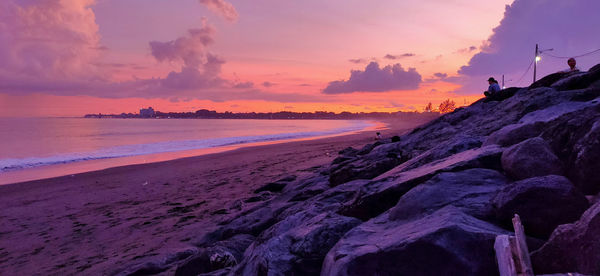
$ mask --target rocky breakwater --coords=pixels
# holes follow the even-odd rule
[[[205,236],[196,238],[190,247],[160,258],[143,260],[121,271],[125,275],[161,273],[180,275],[498,275],[493,246],[496,235],[512,233],[511,216],[519,212],[527,235],[535,272],[540,273],[575,272],[600,276],[600,204],[594,201],[600,189],[600,66],[595,66],[590,71],[571,75],[551,75],[526,88],[509,88],[497,100],[483,99],[428,123],[400,137],[400,142],[383,141],[368,145],[361,149],[347,149],[329,166],[309,177],[285,179],[265,185],[251,205],[229,211],[236,214],[222,223],[219,229]]]

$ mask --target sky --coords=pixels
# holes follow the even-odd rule
[[[332,111],[370,112],[421,111],[430,101],[435,105],[450,98],[460,105],[468,104],[480,98],[490,76],[500,79],[505,75],[506,86],[528,86],[533,79],[531,67],[536,42],[545,51],[538,65],[538,77],[566,68],[566,58],[587,53],[600,48],[600,38],[596,31],[600,18],[594,12],[600,9],[600,0],[495,0],[481,1],[459,0],[327,0],[283,1],[269,0],[1,0],[0,8],[0,117],[45,116],[81,116],[88,113],[109,113],[136,112],[143,107],[151,106],[160,111],[184,112],[207,109],[223,112]],[[577,58],[579,68],[585,70],[600,62],[600,51]]]

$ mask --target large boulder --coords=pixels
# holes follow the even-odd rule
[[[193,242],[197,246],[203,246],[241,234],[247,234],[257,236],[262,232],[277,222],[277,216],[291,205],[291,203],[280,203],[266,202],[244,212],[230,220],[226,220],[220,223],[225,225],[201,237]]]
[[[334,275],[342,276],[353,275],[498,275],[498,269],[495,262],[493,245],[496,235],[508,233],[493,225],[469,216],[452,206],[448,206],[420,219],[409,221],[391,221],[386,213],[351,230],[332,248],[325,259],[321,275],[325,276]]]
[[[582,89],[588,87],[592,84],[600,79],[600,71],[599,67],[595,66],[590,69],[590,72],[584,72],[572,74],[568,76],[568,77],[554,83],[552,86],[553,87],[560,91],[569,90]]]
[[[181,264],[177,268],[175,274],[177,276],[188,276],[197,275],[201,273],[206,273],[236,265],[242,260],[243,254],[247,247],[254,241],[255,237],[248,235],[237,235],[227,240],[216,242],[215,244],[199,249],[199,252],[189,257]]]
[[[498,221],[508,228],[512,228],[511,218],[516,214],[520,216],[524,227],[527,234],[536,237],[543,238],[547,238],[558,225],[572,222],[578,219],[581,214],[588,208],[588,202],[584,195],[567,179],[562,176],[551,175],[547,176],[531,178],[523,180],[510,184],[501,190],[494,198],[492,202],[496,210]]]
[[[332,186],[336,186],[357,179],[371,179],[383,173],[399,164],[401,160],[394,156],[387,156],[382,159],[365,160],[361,159],[349,164],[345,164],[334,168],[330,171],[330,177],[329,179]]]
[[[458,208],[462,211],[479,219],[488,220],[494,217],[494,211],[490,203],[491,199],[495,196],[496,192],[502,188],[507,183],[507,179],[500,173],[494,170],[477,168],[458,172],[452,172],[440,173],[428,181],[412,189],[400,198],[396,206],[390,210],[390,219],[395,220],[404,220],[429,214],[448,205],[454,206]]]
[[[523,179],[537,176],[541,176],[553,174],[559,175],[563,175],[563,164],[553,152],[549,145],[543,138],[535,137],[524,141],[511,147],[504,151],[501,158],[502,166],[505,172],[510,176],[516,179]]]
[[[508,125],[499,130],[494,132],[489,136],[488,136],[483,145],[485,146],[495,144],[506,147],[511,146],[520,142],[527,139],[535,137],[541,134],[543,130],[545,124],[542,122],[536,122],[532,123],[528,123],[514,124]]]
[[[590,102],[586,101],[581,102],[579,101],[568,101],[567,99],[563,99],[562,101],[550,106],[541,108],[539,105],[545,104],[547,103],[534,103],[535,107],[535,111],[528,112],[525,109],[526,114],[519,120],[519,123],[529,124],[539,122],[550,122],[561,117],[561,116],[576,112],[579,112],[587,108],[592,107],[597,105],[597,102],[591,101]],[[562,92],[565,94],[561,97],[575,97],[584,93],[570,93]]]
[[[274,192],[279,192],[283,190],[286,186],[288,184],[293,181],[297,178],[295,175],[290,175],[274,182],[270,182],[255,190],[254,193],[260,193],[265,191]]]
[[[558,72],[543,77],[532,84],[527,88],[532,89],[542,87],[549,87],[566,76],[570,73],[564,72]]]
[[[573,147],[572,160],[573,161],[569,175],[582,189],[584,191],[592,194],[600,191],[600,117],[594,123],[588,133],[577,142]]]
[[[541,135],[550,145],[559,158],[564,161],[566,175],[585,194],[592,195],[600,192],[600,170],[598,166],[600,158],[599,144],[598,135],[599,137],[600,105],[600,98],[586,103],[587,107],[572,113],[566,114],[547,124],[544,131]]]
[[[404,166],[402,166],[402,171],[406,171],[414,169],[431,162],[438,160],[472,149],[481,147],[482,143],[482,138],[478,137],[462,135],[458,135],[453,139],[443,142],[416,156],[412,159]]]
[[[410,161],[403,164],[379,176],[361,187],[357,196],[350,202],[343,207],[340,213],[347,216],[356,217],[363,220],[367,220],[380,214],[392,207],[398,202],[399,198],[411,189],[441,172],[447,172],[460,171],[472,168],[479,168],[500,169],[500,159],[503,149],[494,145],[465,151],[440,160],[435,161],[408,171],[404,171],[405,167],[410,165]]]
[[[334,213],[322,213],[311,218],[310,212],[289,217],[275,225],[270,229],[264,232],[259,238],[245,253],[245,261],[234,269],[233,275],[319,275],[324,257],[337,241],[349,230],[361,223],[358,219],[340,216]]]
[[[559,226],[552,234],[548,242],[539,249],[533,252],[531,256],[533,266],[536,273],[558,273],[577,272],[592,275],[600,275],[600,234],[600,203],[597,203],[585,212],[577,222]]]
[[[371,179],[387,171],[407,160],[398,149],[397,144],[394,143],[388,144],[375,143],[364,147],[359,153],[363,153],[366,155],[361,155],[360,158],[352,158],[344,162],[339,162],[331,166],[329,173],[329,181],[332,187],[357,179]]]

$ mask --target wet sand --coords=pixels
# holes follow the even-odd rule
[[[247,209],[257,203],[243,202],[254,195],[252,191],[265,184],[292,175],[300,177],[311,174],[327,165],[337,156],[337,152],[350,146],[359,148],[373,141],[374,131],[355,134],[319,139],[242,148],[231,151],[163,162],[119,167],[98,171],[22,183],[0,186],[0,275],[70,275],[75,274],[98,275],[115,274],[140,260],[190,247],[190,241],[214,229],[218,223],[236,215],[235,210]],[[420,124],[391,122],[388,130],[381,131],[385,138],[400,134]]]

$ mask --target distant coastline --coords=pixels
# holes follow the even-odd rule
[[[367,113],[363,112],[356,113],[346,112],[337,113],[321,111],[311,112],[287,112],[287,111],[263,113],[250,112],[246,113],[219,112],[210,110],[203,109],[193,112],[167,112],[155,111],[150,107],[146,109],[141,109],[139,113],[103,114],[86,114],[83,118],[129,118],[152,119],[246,119],[301,120],[312,120],[316,119],[331,120],[353,120],[376,119],[401,119],[405,120],[424,119],[432,119],[440,116],[440,112],[404,112],[400,111],[396,112],[371,112]]]

